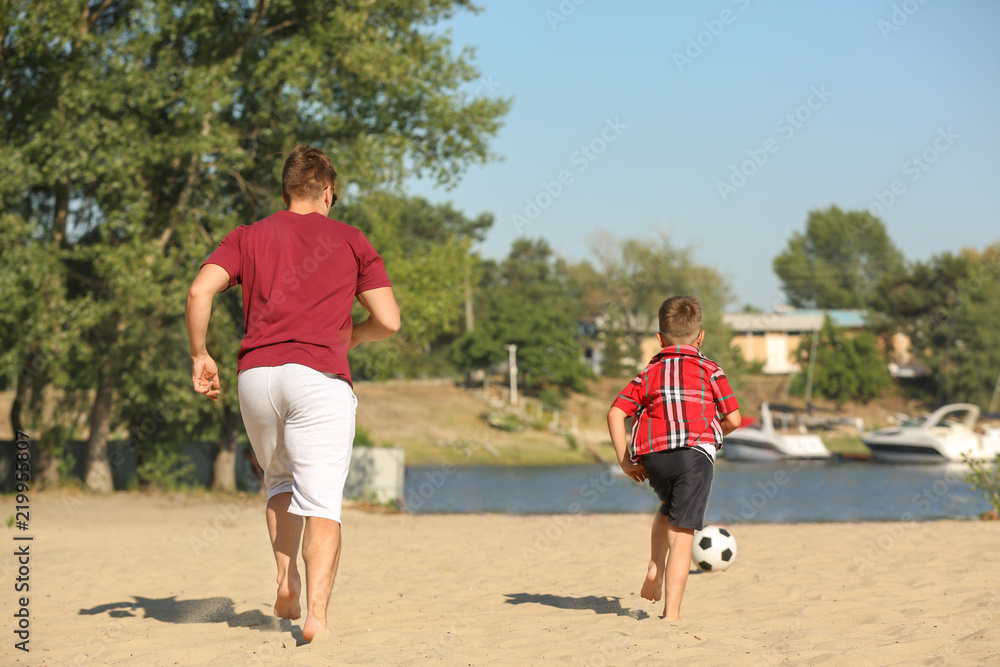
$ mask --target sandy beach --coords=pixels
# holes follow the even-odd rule
[[[503,516],[383,514],[350,509],[344,513],[344,549],[331,609],[333,640],[313,646],[301,644],[301,624],[273,618],[273,563],[263,522],[263,502],[259,497],[210,498],[202,496],[126,494],[103,497],[55,493],[32,496],[30,531],[2,528],[6,542],[0,561],[4,581],[0,612],[5,620],[0,665],[392,665],[425,663],[474,665],[543,664],[617,665],[638,660],[703,665],[980,665],[1000,662],[1000,571],[996,566],[1000,522],[956,521],[913,523],[735,525],[740,555],[729,571],[690,576],[680,623],[661,620],[661,606],[637,596],[646,561],[649,517],[640,515]],[[15,546],[30,544],[30,654],[16,649],[15,621],[21,603],[13,585],[18,568]],[[7,496],[7,515],[14,512],[14,499]]]

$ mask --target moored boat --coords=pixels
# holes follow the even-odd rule
[[[761,419],[759,425],[742,426],[725,437],[721,456],[728,461],[773,461],[785,459],[825,459],[831,457],[831,453],[818,435],[801,432],[797,433],[779,432],[775,431],[769,405],[765,403],[761,407]]]
[[[1000,455],[1000,428],[987,428],[977,431],[976,426],[980,413],[978,406],[966,403],[943,405],[917,425],[907,424],[880,429],[866,434],[860,439],[870,449],[875,460],[890,463],[938,463],[963,461],[965,456],[974,460],[990,460]],[[954,417],[963,414],[963,418],[959,420]]]

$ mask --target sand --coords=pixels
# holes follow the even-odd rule
[[[42,493],[31,497],[30,587],[30,654],[14,649],[13,620],[21,593],[14,593],[16,528],[2,528],[0,615],[5,619],[0,665],[388,665],[432,663],[450,665],[572,664],[617,665],[638,660],[703,665],[980,665],[1000,662],[1000,522],[956,521],[913,523],[733,525],[740,556],[728,571],[690,575],[680,622],[661,620],[661,606],[637,596],[646,564],[649,517],[640,515],[505,516],[376,514],[349,508],[344,515],[345,546],[330,613],[335,636],[323,645],[301,645],[301,622],[279,622],[270,615],[274,591],[272,562],[259,497],[216,500],[201,496],[122,494],[106,497]],[[12,515],[14,499],[3,498]]]

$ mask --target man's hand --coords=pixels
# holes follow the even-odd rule
[[[621,467],[626,476],[632,478],[635,482],[640,483],[647,479],[643,465],[640,463],[633,462],[628,455],[624,459],[619,461]]]
[[[205,263],[189,289],[185,312],[192,361],[193,365],[192,378],[195,391],[205,395],[213,400],[217,400],[221,390],[217,366],[206,350],[206,339],[214,295],[228,287],[230,280],[229,273],[219,265]]]
[[[196,392],[205,395],[216,402],[221,391],[217,365],[210,355],[206,353],[192,358],[193,366],[192,377],[193,385]]]

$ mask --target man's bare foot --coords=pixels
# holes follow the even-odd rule
[[[288,576],[284,582],[279,583],[274,610],[275,615],[279,618],[298,620],[301,616],[301,608],[299,600],[301,587],[301,584],[297,576]]]
[[[663,578],[662,569],[654,563],[650,561],[646,577],[643,583],[640,594],[642,598],[653,601],[660,601],[664,585]]]
[[[305,641],[311,643],[325,640],[328,636],[332,636],[332,634],[325,624],[318,621],[315,617],[310,614],[307,617],[302,630],[303,637]]]

